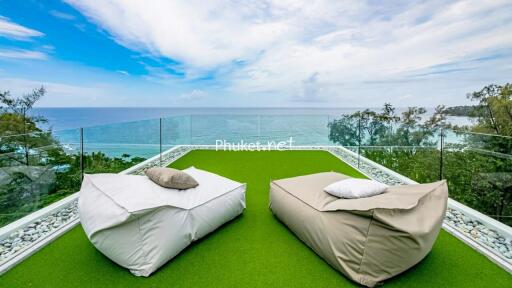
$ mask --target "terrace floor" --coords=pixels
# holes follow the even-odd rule
[[[183,169],[192,165],[248,184],[247,197],[247,209],[242,215],[188,248],[148,278],[134,277],[125,269],[118,266],[105,257],[90,244],[80,226],[73,229],[5,274],[0,277],[0,287],[357,287],[352,282],[333,269],[298,239],[272,215],[268,207],[269,180],[331,170],[358,177],[363,177],[359,172],[325,151],[222,152],[210,151],[192,151],[175,162],[170,166]],[[432,251],[423,261],[408,271],[385,282],[386,287],[512,287],[512,276],[443,230],[440,234]]]

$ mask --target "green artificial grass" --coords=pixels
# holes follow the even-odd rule
[[[189,247],[147,279],[133,276],[125,269],[118,266],[105,257],[90,244],[81,227],[77,227],[14,268],[0,278],[0,287],[295,287],[358,287],[327,264],[297,238],[271,214],[268,208],[269,180],[331,170],[357,177],[363,177],[360,173],[325,151],[224,152],[208,151],[193,151],[171,165],[181,169],[191,166],[210,171],[247,184],[247,208],[242,215]],[[420,263],[405,273],[385,282],[385,287],[512,287],[512,276],[446,232],[442,231],[431,253]]]

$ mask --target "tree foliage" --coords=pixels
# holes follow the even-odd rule
[[[465,105],[467,106],[454,106],[445,108],[444,112],[449,116],[453,116],[472,117],[476,117],[477,113],[475,109],[475,106],[471,106]]]
[[[512,84],[508,83],[503,86],[494,84],[486,86],[479,91],[470,93],[466,96],[473,101],[479,102],[475,109],[475,115],[477,118],[477,124],[470,127],[462,127],[463,130],[467,130],[479,133],[500,135],[506,137],[488,137],[477,135],[470,137],[469,142],[480,143],[481,148],[504,154],[512,154],[512,120]]]
[[[512,219],[503,216],[512,216],[512,159],[506,159],[483,154],[473,150],[446,150],[444,154],[444,178],[448,183],[450,197],[468,206],[512,226]],[[416,149],[415,151],[385,147],[378,149],[362,149],[363,156],[420,183],[427,183],[439,180],[440,168],[440,151],[433,148]]]
[[[422,107],[409,107],[399,116],[395,114],[396,109],[390,103],[385,103],[380,112],[372,111],[368,109],[348,115],[343,115],[339,118],[328,123],[329,132],[329,140],[335,143],[345,146],[353,146],[357,145],[372,146],[419,146],[434,145],[432,138],[438,133],[440,129],[447,126],[444,111],[444,106],[438,106],[431,117],[424,122],[423,119],[426,109]]]
[[[51,131],[43,131],[38,125],[46,122],[45,118],[31,115],[30,111],[38,100],[45,95],[45,89],[41,87],[19,98],[12,97],[8,91],[0,93],[0,150],[0,212],[0,227],[8,223],[58,200],[78,191],[81,184],[81,178],[80,155],[66,152],[53,135]],[[129,168],[146,159],[123,154],[120,158],[108,156],[101,152],[95,152],[82,155],[85,167],[84,173],[115,173]]]
[[[472,92],[467,95],[469,99],[478,103],[475,110],[475,113],[478,118],[478,121],[476,125],[472,127],[473,131],[478,132],[491,133],[506,136],[512,136],[512,83],[507,83],[503,86],[494,84],[486,86],[479,91]]]
[[[460,143],[450,145],[443,152],[443,159],[437,145],[441,129],[451,128],[446,122],[446,108],[441,105],[436,107],[431,116],[425,119],[426,109],[419,107],[409,107],[399,116],[395,114],[395,109],[386,103],[380,113],[366,110],[343,116],[330,122],[328,126],[330,130],[329,138],[332,142],[345,146],[361,145],[360,153],[364,156],[420,183],[425,183],[439,180],[442,159],[444,177],[448,182],[450,197],[510,225],[512,220],[506,216],[512,216],[512,138],[499,137],[499,135],[512,136],[512,84],[500,85],[489,85],[479,91],[468,94],[468,98],[479,103],[472,110],[478,121],[475,126],[462,129],[485,134],[455,132],[454,136],[463,136]]]
[[[0,153],[6,153],[3,158],[7,158],[11,161],[20,162],[25,165],[30,165],[30,153],[34,148],[47,146],[57,144],[49,132],[44,132],[36,125],[48,122],[44,117],[30,115],[30,113],[35,103],[45,95],[46,91],[44,87],[37,88],[39,89],[34,89],[31,93],[25,94],[18,98],[12,97],[9,91],[1,92],[0,95],[0,126]],[[17,150],[21,150],[23,157],[19,157],[19,154],[15,153]]]

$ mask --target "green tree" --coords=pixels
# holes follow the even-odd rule
[[[0,92],[0,112],[0,136],[1,140],[0,145],[0,153],[6,153],[8,159],[20,162],[25,165],[30,165],[30,153],[35,148],[57,144],[51,135],[51,132],[45,132],[38,128],[38,124],[46,123],[48,121],[43,117],[30,115],[30,113],[35,103],[45,95],[46,91],[43,86],[37,89],[34,89],[31,93],[25,94],[18,98],[12,97],[9,91]],[[21,150],[24,156],[20,159],[16,153],[12,153]]]
[[[354,146],[358,144],[360,140],[359,137],[359,120],[357,115],[342,115],[341,118],[332,120],[328,124],[329,134],[328,136],[330,141],[345,146]]]
[[[367,109],[363,111],[359,111],[349,115],[343,115],[339,118],[328,123],[329,133],[329,140],[335,143],[347,146],[357,145],[359,143],[366,146],[407,146],[434,145],[433,139],[441,127],[446,127],[444,110],[444,106],[438,106],[431,117],[424,122],[423,119],[426,109],[422,107],[409,107],[400,117],[395,114],[395,109],[390,103],[385,103],[380,113]]]
[[[512,84],[506,84],[502,86],[490,85],[467,96],[479,104],[471,111],[479,118],[475,127],[465,127],[465,129],[486,134],[481,134],[458,132],[464,136],[464,142],[450,143],[443,153],[444,177],[448,183],[451,198],[491,216],[510,225],[512,220],[506,217],[512,214],[512,138],[489,135],[488,134],[499,134],[512,136]],[[347,115],[330,122],[328,126],[330,130],[329,138],[332,142],[344,145],[353,145],[361,141],[363,145],[384,146],[374,148],[364,147],[360,150],[362,155],[390,169],[421,183],[431,182],[439,180],[441,159],[439,150],[436,144],[440,130],[451,127],[446,122],[446,108],[441,105],[436,107],[432,116],[425,120],[426,109],[421,107],[409,107],[399,117],[395,115],[395,109],[389,104],[385,104],[380,113],[367,110]],[[380,122],[391,128],[382,130]],[[359,122],[364,135],[358,134]],[[394,146],[408,146],[409,148],[392,147]]]
[[[479,145],[481,149],[507,154],[512,154],[512,139],[508,138],[512,136],[512,84],[506,83],[504,86],[493,84],[486,86],[479,91],[470,93],[466,96],[471,100],[479,102],[475,109],[475,115],[477,119],[476,125],[469,127],[461,127],[465,130],[469,130],[473,132],[488,134],[496,134],[507,137],[486,137],[479,135],[473,135],[470,137],[466,137],[468,145]]]
[[[471,129],[476,132],[493,133],[506,136],[512,136],[512,84],[506,83],[504,86],[493,84],[486,86],[479,91],[471,92],[467,96],[470,100],[478,102],[475,112],[478,119],[477,124]]]
[[[421,121],[423,116],[426,112],[426,109],[422,107],[408,107],[406,111],[403,112],[400,120],[400,124],[396,132],[395,145],[404,146],[419,146],[424,139],[424,135],[421,126]]]
[[[67,153],[53,136],[51,131],[43,131],[38,125],[47,122],[43,117],[32,116],[30,112],[36,102],[44,96],[46,92],[43,87],[17,98],[13,98],[9,92],[0,92],[0,146],[0,172],[3,176],[0,183],[0,226],[10,222],[80,190],[81,178],[80,155]],[[120,158],[112,158],[100,152],[83,155],[86,173],[118,173],[146,159],[123,154]],[[21,151],[22,157],[18,157]]]
[[[385,127],[383,133],[380,137],[379,145],[393,145],[393,139],[394,131],[395,127],[400,120],[400,117],[396,115],[396,109],[389,103],[385,103],[382,108],[381,113],[376,115],[377,116],[377,120],[381,122]]]
[[[377,113],[368,109],[357,113],[356,117],[360,119],[361,138],[365,143],[367,145],[373,146],[378,144],[380,142],[380,138],[385,134],[387,128],[384,122],[381,121],[380,114]]]

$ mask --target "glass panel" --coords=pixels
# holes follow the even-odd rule
[[[195,145],[220,145],[229,144],[237,145],[243,143],[253,143],[257,142],[259,135],[259,117],[256,115],[191,115],[191,143]]]
[[[53,134],[55,138],[63,147],[66,151],[79,151],[80,147],[80,129],[69,129],[65,130],[61,130],[53,132]]]
[[[438,180],[440,176],[440,157],[439,128],[429,126],[420,119],[408,117],[401,121],[393,114],[374,113],[370,111],[340,116],[329,121],[329,140],[334,144],[340,145],[390,169],[419,182],[429,182]]]
[[[411,179],[420,183],[426,183],[438,181],[440,178],[440,151],[437,147],[427,146],[361,146],[361,155],[371,160]]]
[[[426,183],[436,181],[440,179],[440,158],[439,133],[441,132],[436,129],[428,129],[417,123],[399,122],[401,123],[392,123],[373,118],[362,117],[360,122],[361,132],[361,147],[360,151],[361,155],[371,160],[420,183]]]
[[[96,126],[84,128],[84,173],[117,173],[129,168],[134,165],[159,154],[160,150],[160,119],[147,120]]]
[[[274,142],[275,143],[283,141],[289,143],[290,139],[291,139],[294,146],[317,145],[330,145],[328,124],[329,122],[329,117],[325,115],[261,115],[259,118],[260,127],[259,132],[260,136],[259,138],[262,143]]]
[[[75,152],[67,149],[59,143],[42,147],[31,147],[27,149],[20,147],[13,152],[0,154],[0,227],[5,225],[69,195],[79,190],[80,182],[79,155]],[[4,145],[16,145],[9,139],[2,139]],[[32,135],[27,135],[24,141],[30,143]]]
[[[191,115],[179,115],[181,116],[176,116],[162,119],[162,136],[163,152],[171,148],[176,145],[187,145],[191,143]]]
[[[444,177],[448,181],[450,197],[466,205],[500,221],[508,225],[512,225],[512,138],[457,131],[451,131],[446,137],[444,153]]]
[[[339,145],[344,147],[352,151],[357,153],[359,144],[360,144],[359,118],[348,115],[342,115],[338,117],[329,118],[327,125],[326,124],[327,129],[328,141],[330,144]]]

